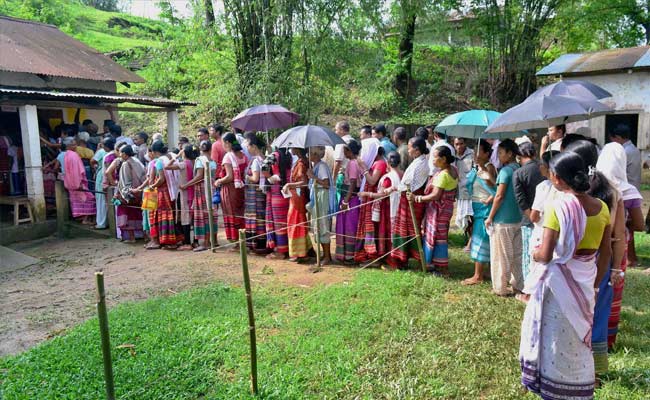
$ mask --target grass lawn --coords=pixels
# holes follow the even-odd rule
[[[414,272],[359,271],[350,282],[312,289],[278,286],[253,287],[258,331],[259,374],[261,398],[273,399],[324,398],[411,399],[450,398],[518,399],[526,397],[521,390],[517,357],[520,321],[524,306],[513,299],[503,299],[490,294],[488,284],[467,288],[459,285],[460,278],[470,275],[469,258],[456,246],[452,253],[452,279],[447,280]],[[174,296],[118,306],[111,310],[110,319],[117,397],[123,399],[233,399],[250,397],[247,322],[244,289],[214,284],[206,288],[191,290]],[[103,397],[103,374],[97,322],[94,318],[78,327],[19,356],[0,360],[1,398],[8,399],[98,399]],[[632,270],[628,275],[618,348],[610,357],[610,371],[596,397],[603,399],[650,399],[650,277]],[[641,256],[650,256],[650,237],[639,236]],[[123,344],[133,344],[134,349],[117,348]]]

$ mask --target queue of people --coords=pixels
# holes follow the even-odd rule
[[[107,137],[92,152],[86,135],[67,136],[53,146],[59,153],[47,167],[59,171],[68,191],[73,217],[104,230],[108,208],[115,206],[119,239],[130,242],[145,238],[145,248],[202,252],[210,247],[210,233],[222,231],[228,243],[238,243],[240,229],[245,229],[248,250],[257,255],[303,263],[321,251],[323,263],[364,264],[380,260],[391,269],[408,269],[410,260],[422,261],[416,237],[420,235],[425,265],[431,273],[449,276],[449,231],[453,221],[467,236],[465,249],[474,263],[474,274],[461,282],[465,285],[480,284],[489,276],[494,294],[514,297],[527,304],[522,326],[520,356],[523,383],[528,390],[556,398],[591,398],[598,376],[607,371],[607,353],[616,341],[624,283],[633,233],[644,229],[640,191],[635,184],[641,165],[629,167],[629,131],[619,126],[612,133],[612,141],[601,148],[581,134],[566,134],[566,126],[551,127],[540,152],[528,138],[478,141],[472,150],[464,138],[455,138],[453,144],[431,127],[421,128],[409,139],[404,128],[395,129],[391,138],[384,125],[364,126],[357,141],[343,120],[334,129],[345,143],[329,149],[323,147],[272,149],[254,133],[230,133],[218,124],[197,130],[196,140],[181,138],[175,149],[167,146],[159,135],[136,134],[133,139],[123,136],[119,124],[106,124]],[[157,197],[156,209],[142,211],[140,207],[144,193],[153,191]],[[108,187],[115,187],[113,199],[106,196]]]

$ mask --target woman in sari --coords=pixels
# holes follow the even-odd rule
[[[248,161],[242,150],[242,147],[234,133],[228,133],[223,136],[223,146],[226,153],[223,158],[221,172],[219,178],[215,181],[214,186],[221,189],[221,197],[225,232],[227,240],[232,243],[238,241],[239,229],[245,229],[244,213],[245,211],[245,193],[244,174]],[[233,247],[233,251],[238,250]]]
[[[404,172],[400,169],[401,158],[398,152],[390,152],[387,157],[387,162],[388,172],[381,177],[378,183],[376,192],[360,192],[359,196],[367,197],[373,200],[384,198],[380,201],[374,202],[372,206],[372,221],[377,224],[377,252],[378,256],[382,256],[390,252],[392,247],[391,237],[392,229],[399,205],[400,197],[398,188]]]
[[[170,161],[167,157],[167,148],[162,142],[158,141],[153,143],[152,150],[155,160],[155,181],[150,187],[157,190],[158,198],[157,209],[150,213],[150,229],[151,243],[145,248],[148,250],[157,249],[176,250],[179,239],[176,233],[174,207],[172,202],[164,167]]]
[[[208,195],[208,189],[212,183],[207,174],[206,168],[210,168],[210,179],[215,175],[217,168],[216,163],[210,159],[212,145],[210,141],[202,141],[199,147],[200,155],[197,150],[193,149],[195,157],[193,168],[193,177],[186,184],[180,185],[181,189],[194,188],[193,202],[191,207],[193,220],[194,238],[197,244],[193,251],[198,252],[207,250],[210,246],[209,227],[210,210],[212,210],[213,225],[215,232],[215,239],[216,241],[217,219],[214,215],[214,210],[210,207],[212,200]]]
[[[590,196],[586,192],[591,188],[586,167],[581,157],[573,152],[564,152],[551,160],[551,180],[560,193],[555,202],[546,208],[542,244],[531,254],[536,264],[527,277],[524,291],[529,297],[522,325],[519,355],[522,373],[522,383],[528,390],[545,398],[560,399],[592,399],[595,383],[594,362],[591,351],[591,341],[594,307],[597,290],[611,257],[611,231],[609,209],[603,201]]]
[[[378,256],[377,241],[377,232],[378,224],[372,220],[373,200],[370,196],[366,196],[358,195],[362,205],[359,209],[359,221],[358,221],[356,246],[354,260],[359,263],[371,260]],[[379,181],[385,174],[387,169],[383,148],[378,140],[374,138],[364,139],[362,146],[362,156],[359,161],[359,165],[363,171],[360,192],[365,192],[376,193]],[[365,154],[366,160],[362,159]]]
[[[192,207],[194,196],[194,185],[187,184],[194,178],[194,164],[198,154],[198,149],[193,145],[187,144],[183,146],[182,157],[178,157],[165,167],[165,170],[174,170],[179,171],[179,190],[177,220],[179,219],[183,235],[183,245],[178,248],[178,250],[186,251],[193,250],[191,243]]]
[[[249,249],[258,254],[267,254],[266,237],[266,194],[263,190],[265,181],[261,171],[263,160],[263,151],[266,146],[264,142],[255,135],[249,135],[248,142],[248,149],[251,159],[246,169],[246,173],[245,214],[245,219],[247,243]]]
[[[426,207],[425,203],[415,203],[413,207],[416,221],[414,227],[407,196],[407,190],[416,196],[423,195],[429,176],[429,167],[427,157],[429,150],[426,145],[426,141],[420,137],[410,138],[408,145],[409,155],[413,160],[404,173],[398,189],[400,196],[399,206],[392,229],[392,241],[393,249],[387,261],[388,265],[393,268],[407,268],[409,258],[420,259],[417,243],[412,239],[421,228]]]
[[[318,233],[315,231],[314,236],[318,235],[319,241],[322,247],[323,257],[321,261],[322,266],[332,263],[330,244],[331,224],[331,216],[336,210],[336,187],[329,166],[322,160],[325,154],[325,147],[312,147],[309,151],[309,155],[312,167],[308,172],[310,192],[310,199],[309,206],[311,217],[311,224],[314,229],[318,228]],[[318,202],[318,213],[316,213],[315,203]]]
[[[143,236],[141,207],[141,198],[134,189],[139,188],[146,179],[145,168],[135,156],[132,146],[122,146],[120,155],[122,162],[119,171],[119,178],[115,198],[121,203],[116,206],[116,223],[120,230],[124,241],[128,243],[135,243],[136,239],[141,239]]]
[[[481,140],[478,145],[475,158],[476,164],[476,168],[471,169],[467,177],[467,186],[468,194],[472,201],[473,219],[474,220],[472,234],[470,241],[470,257],[474,263],[475,270],[473,276],[461,282],[462,285],[475,285],[483,282],[484,278],[483,273],[485,267],[490,261],[490,239],[485,228],[484,223],[490,212],[492,202],[496,193],[496,177],[497,173],[496,169],[490,162],[492,147],[487,141]]]
[[[448,234],[450,222],[454,209],[454,204],[458,190],[458,173],[452,163],[456,160],[447,146],[439,146],[433,150],[433,157],[436,173],[429,181],[424,195],[412,195],[416,203],[428,203],[425,214],[424,245],[424,253],[426,262],[433,265],[434,272],[448,276]]]
[[[288,255],[287,216],[289,205],[289,199],[284,197],[282,193],[282,188],[288,181],[291,170],[291,155],[285,151],[279,150],[267,157],[262,168],[262,172],[268,184],[266,210],[267,247],[273,251],[267,258],[274,259],[286,259]]]
[[[307,172],[309,169],[309,162],[306,156],[304,148],[291,148],[292,154],[298,158],[291,170],[291,177],[290,182],[286,183],[283,188],[283,192],[291,194],[287,220],[288,225],[287,229],[289,241],[289,256],[291,261],[302,261],[308,257],[308,252],[313,248],[309,236],[309,227],[307,224],[306,207],[309,197],[308,179]]]
[[[627,251],[630,238],[635,232],[643,229],[644,222],[641,208],[642,196],[636,188],[627,182],[626,167],[626,156],[624,148],[616,142],[611,142],[604,146],[595,166],[597,171],[603,174],[614,188],[622,204],[619,215],[617,215],[615,221],[624,223],[622,234],[616,235],[618,231],[617,225],[614,225],[614,255],[611,270],[611,284],[604,288],[605,293],[611,293],[609,308],[604,307],[602,315],[609,311],[608,321],[606,326],[607,332],[606,344],[602,339],[602,335],[597,339],[594,348],[594,354],[597,364],[597,373],[607,372],[607,350],[613,346],[617,335],[625,281],[624,277],[627,264]],[[599,318],[594,322],[597,328],[604,328],[598,332],[604,332],[605,326],[604,321]],[[620,252],[621,256],[617,257]]]
[[[348,161],[344,173],[344,180],[339,208],[342,212],[337,215],[336,224],[336,258],[339,262],[350,263],[354,261],[357,233],[357,228],[359,221],[359,207],[360,201],[358,197],[358,189],[362,176],[362,172],[357,161],[361,148],[360,144],[356,140],[351,140],[344,148],[344,155]]]
[[[96,215],[96,207],[94,194],[88,191],[88,182],[84,165],[80,156],[75,152],[76,143],[73,139],[65,152],[64,161],[65,174],[64,177],[64,187],[68,190],[71,209],[73,218],[80,218],[83,225],[94,225],[93,216]]]

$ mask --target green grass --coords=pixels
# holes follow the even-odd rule
[[[419,399],[443,398],[534,399],[532,395],[525,396],[520,386],[517,356],[520,322],[524,306],[512,299],[504,299],[491,295],[487,284],[476,287],[461,287],[458,280],[470,273],[469,258],[456,247],[452,253],[452,279],[447,280],[412,272],[359,271],[351,281],[330,286],[307,289],[274,285],[253,288],[258,330],[259,372],[261,399],[337,398],[392,399],[398,398]],[[247,324],[245,298],[242,288],[214,284],[207,288],[192,290],[170,297],[116,306],[110,313],[115,376],[118,398],[149,399],[237,399],[250,397]],[[102,366],[97,321],[93,319],[78,327],[21,355],[0,360],[1,395],[6,399],[97,399],[103,396]],[[616,351],[610,356],[611,370],[597,396],[601,399],[646,399],[650,397],[650,277],[633,270],[628,275],[620,335]],[[133,343],[135,354],[116,346]],[[645,240],[640,253],[647,257],[650,248]],[[460,239],[454,236],[452,242],[458,247]]]

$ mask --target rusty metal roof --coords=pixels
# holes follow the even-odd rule
[[[565,54],[554,61],[537,72],[537,76],[557,75],[572,76],[587,75],[601,73],[607,73],[630,70],[650,70],[650,46],[641,46],[639,47],[614,49],[610,49],[591,53],[575,54]]]
[[[0,16],[0,71],[6,71],[37,74],[101,81],[128,82],[144,82],[143,78],[121,66],[106,56],[64,33],[54,26],[35,22]]]
[[[170,99],[120,94],[87,93],[38,90],[31,90],[16,88],[0,87],[0,101],[23,100],[66,101],[92,105],[96,105],[122,103],[128,103],[169,108],[176,108],[187,105],[196,105],[195,103],[171,100]]]

